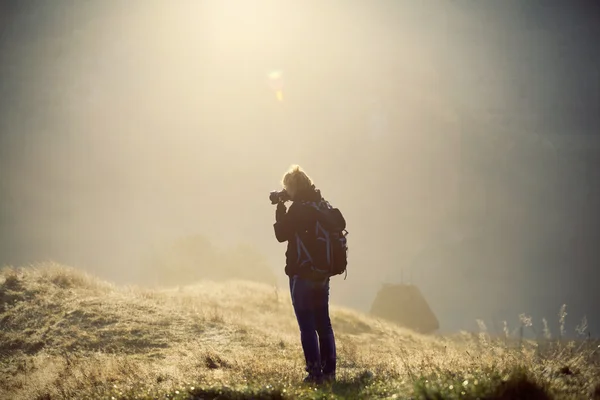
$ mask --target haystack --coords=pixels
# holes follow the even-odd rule
[[[416,286],[407,284],[384,284],[377,294],[370,311],[371,315],[385,319],[412,330],[422,333],[431,333],[439,329],[439,323],[437,318],[431,309],[420,291]]]

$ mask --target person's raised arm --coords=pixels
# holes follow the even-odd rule
[[[281,202],[277,204],[276,215],[276,221],[274,225],[274,229],[276,238],[279,242],[284,242],[291,239],[296,231],[298,223],[297,218],[297,205],[292,204],[286,213],[286,208],[285,203]]]

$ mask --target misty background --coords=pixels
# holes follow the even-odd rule
[[[0,265],[22,265],[47,259],[74,266],[119,283],[149,284],[154,254],[171,243],[193,235],[218,248],[242,246],[269,265],[284,290],[286,282],[283,270],[285,245],[277,243],[273,235],[274,207],[268,202],[268,191],[280,188],[280,178],[291,164],[300,163],[328,199],[345,214],[349,229],[350,262],[347,280],[334,278],[331,301],[367,312],[382,283],[412,282],[419,287],[439,319],[442,332],[477,329],[476,319],[484,319],[490,328],[506,319],[515,328],[521,312],[532,316],[538,329],[544,316],[557,333],[559,307],[566,302],[570,332],[586,314],[592,335],[600,331],[599,295],[600,223],[597,206],[600,194],[600,45],[600,12],[592,2],[524,1],[302,1],[105,1],[3,1],[0,7]],[[268,76],[279,70],[283,80],[275,82]],[[282,87],[283,102],[275,95]]]

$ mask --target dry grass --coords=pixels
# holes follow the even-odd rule
[[[276,293],[272,287],[248,282],[202,282],[184,287],[154,291],[131,287],[117,287],[73,269],[57,265],[39,265],[19,269],[5,268],[0,275],[0,398],[20,399],[127,398],[254,398],[452,398],[600,398],[600,349],[589,341],[564,343],[527,341],[517,344],[482,333],[442,337],[422,336],[347,309],[332,307],[332,319],[338,342],[339,382],[332,386],[316,389],[299,384],[304,375],[298,329],[287,293]]]

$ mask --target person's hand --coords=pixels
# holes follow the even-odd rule
[[[276,221],[280,221],[286,213],[287,209],[284,203],[285,202],[280,202],[277,204],[276,213]]]

